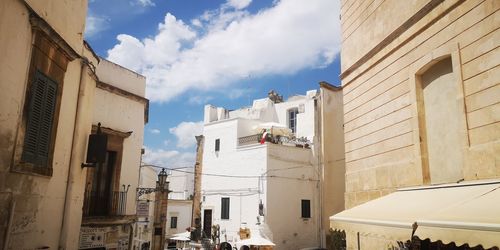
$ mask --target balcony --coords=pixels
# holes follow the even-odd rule
[[[99,217],[120,216],[125,215],[126,211],[127,191],[114,191],[107,195],[98,192],[86,190],[83,208],[83,217]]]
[[[288,146],[292,146],[305,148],[309,148],[312,143],[306,138],[300,138],[278,135],[267,134],[265,140],[266,142],[275,144],[279,144]],[[262,136],[262,134],[253,134],[255,135],[251,135],[238,138],[238,147],[243,146],[257,144],[259,144],[261,140]]]

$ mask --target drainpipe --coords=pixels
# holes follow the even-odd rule
[[[10,235],[12,224],[16,203],[13,193],[12,192],[11,199],[11,204],[10,209],[9,218],[7,226],[6,235],[4,240],[3,250],[7,250],[10,239]]]
[[[68,172],[66,189],[64,201],[63,216],[59,238],[59,248],[64,250],[67,243],[69,231],[69,219],[71,216],[70,206],[71,200],[68,196],[73,193],[73,189],[72,182],[74,178],[74,173],[73,168],[78,167],[80,162],[79,159],[75,159],[74,155],[77,154],[76,149],[77,139],[79,135],[78,130],[78,126],[82,121],[82,112],[84,108],[83,102],[84,90],[84,72],[86,69],[88,63],[88,59],[84,57],[80,57],[81,63],[79,83],[77,100],[77,104],[75,112],[74,123],[74,127],[73,131],[72,138],[71,152],[69,162],[70,162]]]

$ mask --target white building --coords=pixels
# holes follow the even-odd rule
[[[194,176],[192,167],[188,167],[186,168],[179,168],[170,171],[168,179],[169,183],[169,192],[167,213],[166,230],[167,238],[171,237],[175,234],[186,232],[186,229],[191,227],[192,205],[192,198],[194,186]]]
[[[315,132],[318,125],[316,121],[317,91],[312,89],[304,96],[294,96],[283,102],[276,93],[270,92],[269,98],[254,100],[252,107],[230,111],[220,107],[205,105],[204,126],[203,133],[205,137],[203,154],[202,199],[202,224],[205,234],[210,235],[212,225],[220,225],[220,242],[228,242],[232,245],[240,239],[239,232],[241,228],[254,228],[259,222],[267,224],[270,230],[265,235],[276,244],[275,249],[298,249],[320,245],[320,209],[319,188],[320,172],[317,165],[317,155],[312,148],[316,139]],[[271,135],[267,137],[267,142],[260,144],[263,128],[267,128]]]

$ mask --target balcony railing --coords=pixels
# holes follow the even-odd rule
[[[268,142],[275,144],[280,144],[299,147],[308,148],[310,147],[311,143],[306,137],[299,138],[284,136],[277,135],[267,134],[265,141]],[[254,135],[246,136],[238,138],[238,146],[242,146],[261,143],[260,142],[262,137],[262,134],[256,134]]]
[[[126,211],[127,191],[115,191],[107,195],[93,191],[85,191],[85,196],[83,210],[83,216],[89,217],[92,216],[110,216],[125,215]]]
[[[242,146],[247,145],[259,143],[260,140],[262,136],[262,134],[256,134],[254,135],[246,136],[238,138],[238,146]]]

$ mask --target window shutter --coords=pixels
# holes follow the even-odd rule
[[[29,100],[29,104],[27,122],[22,159],[23,161],[39,165],[46,166],[48,161],[51,142],[51,134],[57,96],[57,83],[48,78],[38,71],[35,74],[34,80],[31,87],[31,95]]]

